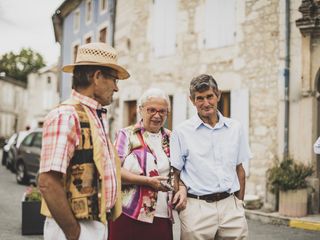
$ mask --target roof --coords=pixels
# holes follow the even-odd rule
[[[6,76],[0,76],[0,81],[2,81],[15,85],[20,87],[25,88],[27,87],[27,83],[26,83],[22,81],[17,80],[13,78]]]
[[[65,0],[55,11],[55,12],[52,17],[53,26],[54,28],[55,40],[61,44],[62,36],[62,26],[64,18],[78,6],[82,1],[83,0]]]

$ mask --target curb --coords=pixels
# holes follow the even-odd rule
[[[278,225],[282,225],[290,227],[302,229],[307,230],[320,231],[320,220],[309,220],[305,218],[291,218],[282,216],[277,212],[270,213],[266,213],[259,211],[255,210],[251,210],[245,209],[245,214],[248,219],[254,220],[258,220],[264,223],[268,223]]]
[[[291,221],[290,219],[289,226],[291,227],[303,229],[308,230],[320,231],[320,223],[318,222],[314,222],[302,220],[296,219],[292,219]]]

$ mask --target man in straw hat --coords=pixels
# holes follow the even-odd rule
[[[120,168],[118,158],[109,139],[106,118],[106,110],[102,107],[108,105],[112,102],[113,93],[118,91],[117,80],[128,79],[130,75],[124,68],[117,64],[117,52],[111,47],[104,43],[89,43],[79,47],[75,63],[62,67],[64,72],[73,73],[71,97],[49,113],[44,121],[41,159],[40,164],[39,187],[43,197],[41,213],[47,217],[44,228],[44,239],[107,239],[106,217],[109,216],[114,219],[121,213],[121,202],[118,206],[120,187]]]

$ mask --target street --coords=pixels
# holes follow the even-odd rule
[[[22,185],[17,184],[14,173],[13,174],[3,166],[1,164],[0,169],[0,211],[1,215],[0,222],[0,240],[13,240],[36,239],[43,239],[42,236],[21,236],[21,201],[23,194],[27,187]],[[2,152],[0,149],[0,158],[2,158]]]
[[[3,166],[0,166],[0,210],[1,214],[0,223],[0,240],[10,240],[43,239],[42,236],[21,236],[21,201],[23,193],[28,186],[17,185],[14,175]],[[258,221],[248,220],[249,227],[250,239],[259,240],[265,240],[269,239],[276,240],[320,240],[320,231],[309,231],[291,228],[284,226],[280,226],[262,223]],[[174,239],[179,240],[179,221],[176,215],[175,217],[174,232]],[[0,150],[0,155],[2,158],[2,153]]]

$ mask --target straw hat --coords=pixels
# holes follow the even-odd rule
[[[117,51],[106,43],[96,42],[98,43],[91,43],[85,44],[79,47],[78,50],[75,63],[73,64],[66,65],[61,69],[65,72],[69,73],[73,73],[74,67],[81,65],[88,65],[103,66],[111,68],[117,71],[117,79],[127,79],[130,75],[124,68],[117,64]]]

